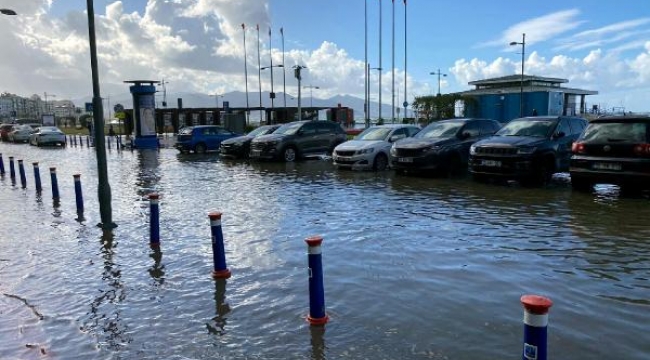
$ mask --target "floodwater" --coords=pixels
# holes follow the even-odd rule
[[[513,185],[479,184],[465,178],[449,179],[396,176],[390,171],[361,173],[337,170],[326,160],[312,160],[294,164],[227,161],[216,154],[197,156],[172,150],[107,152],[113,215],[117,228],[104,234],[99,227],[95,151],[86,147],[46,148],[0,143],[6,174],[0,181],[0,359],[521,359],[523,332],[521,294],[541,294],[555,301],[549,315],[549,359],[650,359],[650,205],[647,197],[622,198],[615,187],[599,187],[594,194],[572,193],[565,175],[543,190]],[[326,310],[331,321],[323,327],[311,327],[305,320],[309,308],[306,236],[322,235]],[[221,210],[227,262],[233,276],[225,281],[213,281],[210,228],[207,213]],[[149,204],[147,194],[160,193],[160,252],[149,248]],[[27,185],[23,190],[16,164],[16,185],[10,180],[8,155],[25,161]],[[86,212],[76,213],[73,176],[80,172]],[[61,200],[57,207],[52,200],[48,167],[56,167]],[[38,160],[44,191],[36,195],[32,165]]]

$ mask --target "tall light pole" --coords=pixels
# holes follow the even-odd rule
[[[294,71],[294,75],[295,77],[298,81],[298,104],[297,108],[298,114],[298,120],[302,120],[301,96],[301,81],[302,77],[301,70],[307,68],[306,66],[298,65],[294,65],[293,67]]]
[[[381,67],[370,67],[370,64],[367,64],[367,73],[369,78],[370,69],[371,70],[378,70],[379,74],[380,78],[382,69]],[[379,116],[378,121],[382,120],[381,119],[380,115],[381,113],[381,102],[379,102]],[[379,87],[379,96],[381,96],[381,87]],[[368,93],[369,101],[370,99],[370,91],[369,89]]]
[[[396,1],[392,0],[392,89],[391,104],[392,114],[391,118],[393,124],[395,120],[395,2]]]
[[[380,0],[379,3],[379,67],[374,69],[379,69],[379,108],[378,119],[381,120],[382,96],[382,81],[381,83],[382,76],[382,72],[381,74],[382,68],[382,0]]]
[[[284,67],[284,65],[281,64],[277,65],[272,65],[260,68],[263,70],[270,69],[271,87],[271,91],[270,95],[271,101],[271,106],[272,112],[274,109],[274,100],[275,96],[274,89],[273,70],[273,68],[278,67]]]
[[[285,58],[285,49],[284,34],[283,29],[281,26],[280,30],[282,41],[282,55],[283,75],[283,96],[285,112],[286,112],[286,105],[287,107],[286,98],[286,75]]]
[[[163,89],[163,103],[162,101],[163,108],[167,108],[166,88],[166,84],[170,82],[166,81],[165,81],[164,77],[160,83],[162,85]]]
[[[440,69],[438,69],[437,72],[431,72],[430,75],[437,75],[438,87],[437,97],[441,95],[440,89],[441,83],[441,76],[446,78],[447,74],[441,73]]]
[[[87,0],[87,7],[89,34],[89,38],[91,65],[93,92],[93,110],[95,145],[98,167],[98,194],[100,209],[101,222],[99,225],[106,230],[116,227],[112,220],[111,191],[108,179],[108,175],[106,159],[106,151],[104,133],[104,126],[102,102],[100,91],[97,58],[95,33],[93,0]]]
[[[521,56],[522,54],[521,63],[521,68],[520,91],[520,117],[524,117],[524,111],[523,92],[524,74],[525,52],[525,33],[523,33],[522,36],[522,42],[510,42],[511,47],[512,46],[521,45],[522,47],[522,51]]]
[[[403,105],[404,109],[403,118],[407,118],[408,97],[407,96],[407,80],[408,76],[407,69],[407,0],[404,0],[404,74],[405,72],[404,81],[404,100]]]
[[[257,44],[258,66],[258,75],[259,97],[260,119],[260,125],[264,119],[262,105],[262,100],[261,79],[261,65],[260,44],[260,39],[259,24],[256,25],[257,33]]]
[[[364,117],[365,127],[368,128],[370,119],[369,112],[368,74],[368,32],[367,9],[367,0],[364,0],[364,63]]]
[[[246,24],[242,23],[243,38],[244,56],[244,69],[245,81],[246,103],[246,125],[249,125],[249,101],[248,84],[247,63],[247,59],[246,38],[246,32],[245,25]]]
[[[313,107],[313,89],[320,89],[320,87],[318,86],[314,86],[310,85],[308,86],[304,86],[304,88],[306,88],[310,89],[310,107]]]
[[[271,116],[273,117],[274,106],[275,92],[274,94],[273,67],[273,63],[272,50],[273,52],[272,43],[272,37],[271,39],[272,32],[270,27],[268,32],[269,36],[269,45],[270,67],[271,89],[270,97],[271,101],[271,107],[272,111]],[[264,70],[265,68],[261,69]]]

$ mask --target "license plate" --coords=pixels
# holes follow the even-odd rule
[[[350,157],[347,157],[340,156],[336,157],[336,160],[341,161],[349,161],[350,159]]]
[[[413,162],[413,158],[407,157],[403,158],[398,158],[398,162],[403,163],[411,163]]]
[[[481,163],[482,166],[493,167],[501,167],[501,161],[493,160],[482,160]]]
[[[261,154],[261,150],[251,150],[250,155],[253,156],[260,156]]]
[[[593,163],[593,168],[597,170],[606,170],[619,171],[623,168],[622,167],[620,163]]]

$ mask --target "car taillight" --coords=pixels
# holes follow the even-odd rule
[[[644,144],[639,144],[634,147],[634,153],[638,155],[645,156],[650,156],[650,144],[646,143]]]
[[[572,145],[572,152],[576,154],[583,154],[586,152],[584,143],[578,142],[574,142]]]

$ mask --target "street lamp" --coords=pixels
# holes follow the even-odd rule
[[[301,82],[302,76],[301,71],[302,69],[306,69],[308,67],[301,65],[295,65],[293,66],[294,72],[294,76],[298,81],[298,102],[297,104],[298,120],[302,120],[301,96]]]
[[[216,107],[219,108],[219,97],[223,98],[224,96],[225,95],[216,94],[212,94],[208,96],[215,97]]]
[[[524,114],[523,107],[523,92],[524,74],[525,52],[525,33],[523,33],[522,36],[522,42],[510,42],[510,46],[522,45],[522,51],[521,56],[522,54],[521,65],[521,70],[520,91],[520,117],[524,117],[523,112]]]
[[[274,89],[273,72],[273,68],[278,67],[282,68],[284,67],[283,63],[278,65],[272,65],[260,68],[263,70],[270,69],[271,85],[271,91],[270,95],[271,101],[271,105],[272,111],[274,108],[274,100],[275,96]]]
[[[440,69],[438,69],[437,72],[431,72],[430,75],[437,75],[438,85],[438,89],[437,96],[440,96],[441,94],[440,90],[441,86],[441,76],[446,78],[447,74],[441,73]]]
[[[319,86],[314,86],[310,85],[308,86],[304,86],[304,88],[309,88],[310,90],[310,107],[313,107],[313,89],[320,89]]]

